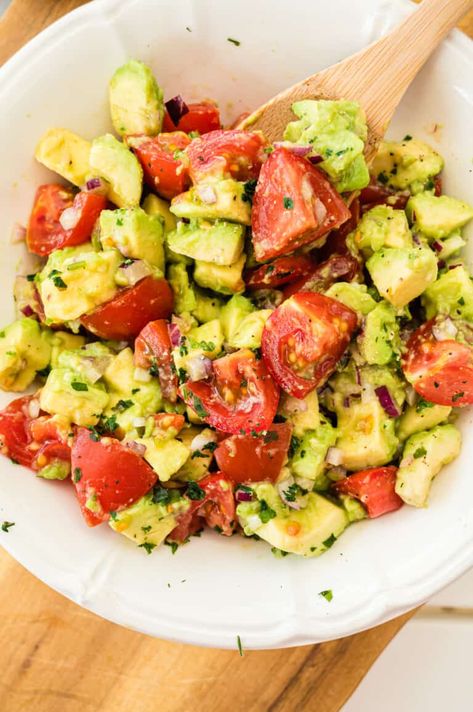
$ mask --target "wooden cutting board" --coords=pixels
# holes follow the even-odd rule
[[[244,652],[243,658],[235,651],[212,650],[162,641],[129,631],[100,619],[65,599],[38,581],[0,549],[0,694],[1,712],[153,712],[217,712],[228,707],[233,712],[338,712],[387,644],[413,613],[408,614],[369,631],[330,643],[282,650]],[[81,4],[85,0],[14,0],[0,23],[0,64],[47,25]],[[473,12],[461,25],[473,36]],[[14,530],[7,534],[0,532],[0,536],[14,536]]]

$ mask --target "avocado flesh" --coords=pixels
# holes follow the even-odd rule
[[[104,387],[99,384],[93,384],[89,382],[81,375],[67,368],[53,368],[49,374],[45,384],[41,390],[39,397],[41,409],[53,415],[61,415],[66,417],[74,424],[86,427],[96,425],[101,414],[105,409],[109,401],[109,397]]]
[[[341,282],[337,282],[330,287],[325,293],[327,296],[337,300],[349,307],[360,316],[366,316],[376,305],[375,301],[368,292],[366,285],[354,283]]]
[[[45,133],[40,140],[35,150],[35,158],[49,169],[55,172],[78,187],[84,186],[91,173],[90,160],[91,143],[70,131],[60,128],[52,128]]]
[[[424,292],[427,287],[436,280],[438,268],[436,256],[429,248],[418,247],[414,248],[384,248],[372,255],[366,262],[366,266],[375,285],[381,295],[394,306],[399,308],[404,306]]]
[[[246,225],[251,225],[251,204],[243,200],[244,192],[244,184],[231,179],[225,179],[209,185],[215,194],[215,202],[210,203],[202,201],[199,192],[199,186],[193,187],[188,191],[179,195],[172,200],[170,209],[173,214],[179,218],[215,220],[219,219]]]
[[[164,273],[165,263],[163,243],[164,233],[163,219],[159,216],[148,215],[142,208],[136,207],[134,208],[102,211],[99,218],[100,240],[104,249],[118,249],[125,257],[143,260],[156,267]]]
[[[147,494],[129,507],[113,514],[108,523],[113,530],[122,534],[133,541],[139,546],[148,549],[149,554],[152,549],[161,544],[177,524],[177,516],[185,512],[189,505],[188,501],[182,496],[169,504],[153,503],[152,495]]]
[[[414,244],[404,210],[394,210],[391,206],[379,205],[366,212],[358,224],[354,233],[353,239],[356,246],[363,254],[366,259],[383,247],[399,248],[410,247]]]
[[[150,68],[142,62],[135,60],[130,60],[116,70],[109,84],[109,98],[111,118],[115,131],[120,135],[144,134],[152,137],[161,131],[164,113],[163,98],[163,93],[156,81]]]
[[[401,440],[405,440],[411,435],[418,432],[428,430],[445,421],[450,415],[453,407],[434,404],[428,404],[424,407],[417,403],[417,405],[409,406],[398,420],[397,431],[397,435]]]
[[[245,265],[246,256],[243,254],[234,264],[227,266],[217,265],[209,262],[201,261],[196,261],[194,271],[194,280],[201,287],[225,294],[232,294],[244,291],[245,285],[242,276],[243,269]]]
[[[454,269],[449,270],[443,274],[433,283],[427,288],[422,296],[422,304],[426,310],[426,318],[430,319],[438,314],[445,315],[469,321],[473,320],[473,282],[467,270],[463,266],[459,266]]]
[[[0,388],[6,391],[17,392],[24,391],[34,380],[38,372],[44,369],[49,365],[51,354],[51,331],[43,328],[33,319],[26,317],[17,320],[8,326],[1,332],[0,341]]]
[[[136,156],[122,143],[110,134],[93,139],[90,155],[90,165],[92,173],[106,180],[109,185],[108,196],[112,202],[120,208],[137,207],[141,200],[143,173],[142,168]]]
[[[446,237],[456,230],[462,227],[473,218],[473,207],[464,202],[445,195],[436,196],[429,192],[421,192],[410,198],[406,207],[407,212],[415,226],[419,230],[427,237],[434,240],[438,240]]]
[[[239,259],[244,247],[244,238],[245,228],[241,225],[220,220],[213,222],[203,220],[197,221],[193,220],[190,224],[179,222],[176,230],[167,236],[167,245],[172,252],[183,255],[196,260],[201,260],[219,265],[230,266]]]
[[[372,173],[380,180],[395,190],[404,190],[408,189],[412,192],[418,192],[426,189],[427,184],[434,188],[432,178],[440,173],[444,164],[442,157],[427,144],[417,139],[406,139],[401,142],[383,141],[380,145],[371,167]]]

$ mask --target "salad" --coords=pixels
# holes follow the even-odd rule
[[[213,102],[187,103],[179,95],[166,102],[149,66],[132,59],[116,71],[108,88],[113,132],[89,141],[63,128],[51,128],[38,142],[35,158],[62,179],[38,187],[27,227],[14,233],[39,260],[36,272],[16,276],[14,295],[18,318],[0,332],[0,388],[16,393],[28,391],[0,412],[0,451],[44,480],[66,481],[89,527],[105,523],[150,553],[163,542],[175,548],[208,527],[226,537],[237,534],[267,541],[276,555],[318,556],[332,546],[352,522],[384,515],[403,506],[426,507],[433,478],[460,452],[461,435],[454,421],[459,408],[473,403],[473,281],[459,253],[465,244],[461,229],[473,218],[473,207],[442,192],[443,159],[432,147],[408,135],[399,142],[383,141],[369,172],[363,153],[368,130],[361,106],[349,101],[305,100],[293,104],[294,117],[280,142],[271,143],[258,131],[222,128],[218,107]]]

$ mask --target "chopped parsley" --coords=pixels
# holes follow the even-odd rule
[[[153,356],[151,359],[151,365],[149,369],[150,376],[151,375],[155,377],[159,376],[159,371],[157,363],[157,359]]]
[[[421,447],[417,448],[415,452],[413,453],[413,457],[416,459],[418,459],[425,456],[427,452],[424,446]]]
[[[166,504],[170,503],[171,499],[171,490],[168,489],[160,485],[156,485],[152,491],[152,499],[153,503],[158,504]]]
[[[260,509],[259,516],[262,522],[265,523],[276,517],[276,513],[267,503],[263,498],[260,502]]]
[[[124,222],[123,218],[119,217],[118,217],[116,221],[116,225],[119,226],[123,226]]]
[[[323,597],[329,602],[331,602],[333,598],[333,593],[331,589],[327,589],[329,590],[326,590],[319,592],[319,595]]]
[[[86,383],[75,381],[71,381],[71,386],[74,390],[79,391],[88,391],[88,387]]]
[[[327,549],[331,548],[333,544],[337,541],[337,537],[333,534],[332,534],[324,541],[323,542],[323,546]]]
[[[237,645],[239,653],[240,656],[243,657],[244,653],[240,637],[241,636],[237,635]]]
[[[389,178],[385,172],[383,171],[384,172],[380,172],[377,177],[378,182],[384,185],[385,185],[389,182]]]
[[[300,440],[297,436],[292,436],[291,439],[289,448],[288,453],[289,458],[292,458],[295,454],[300,445]]]
[[[98,431],[101,435],[113,432],[117,429],[118,425],[116,414],[105,418],[102,415],[100,424],[97,428],[97,433]]]
[[[187,487],[186,494],[188,498],[195,501],[204,499],[205,495],[205,491],[199,486],[197,482],[189,482]]]
[[[150,532],[152,528],[151,524],[146,526],[142,526],[141,528],[142,530],[145,534]]]
[[[73,479],[74,483],[78,483],[81,479],[83,474],[81,468],[75,466],[73,474]]]
[[[157,545],[151,542],[142,542],[144,543],[138,545],[140,549],[141,548],[144,548],[149,556],[152,552],[156,546]]]
[[[434,190],[435,186],[434,180],[430,179],[425,183],[425,185],[424,187],[426,191],[433,190]]]
[[[412,140],[412,136],[408,134],[406,134],[403,139],[403,141],[408,141]]]
[[[179,545],[175,542],[171,542],[165,541],[165,544],[171,548],[172,555],[174,555],[177,550],[179,547]]]
[[[15,526],[15,523],[13,522],[4,521],[1,526],[1,530],[6,533],[8,533],[9,529],[14,526]]]
[[[56,275],[52,277],[52,279],[53,283],[56,288],[60,290],[64,290],[67,289],[67,285],[64,281],[59,275]]]
[[[92,441],[97,442],[100,440],[100,434],[96,428],[92,426],[91,426],[87,428],[90,432],[89,436]]]
[[[241,43],[239,40],[229,37],[228,36],[227,41],[238,47],[242,44]]]
[[[293,483],[284,491],[284,495],[285,499],[289,502],[294,502],[298,496],[302,494],[302,489],[297,483]]]
[[[268,444],[279,440],[279,437],[276,431],[267,430],[263,438],[265,444]]]
[[[416,412],[419,413],[428,408],[431,408],[435,405],[421,397],[417,402],[416,407]]]
[[[242,201],[252,204],[257,183],[256,179],[250,179],[244,183],[243,188]]]
[[[38,376],[46,378],[49,374],[51,370],[51,367],[49,366],[46,367],[37,371],[36,372]]]
[[[204,407],[202,401],[199,397],[194,394],[191,394],[192,400],[192,407],[195,412],[197,416],[203,419],[209,415],[209,414]]]
[[[178,375],[179,383],[181,384],[187,381],[187,372],[184,368],[180,367],[178,370]]]
[[[140,388],[133,388],[131,392],[134,395],[140,391]]]
[[[283,201],[284,208],[288,210],[292,210],[294,206],[294,202],[293,199],[287,196],[284,196]]]
[[[457,302],[460,306],[464,306],[465,304],[465,299],[462,297],[460,297]]]
[[[184,356],[188,355],[188,349],[186,345],[185,344],[181,344],[179,348],[179,353],[180,357],[184,357]]]
[[[272,547],[271,550],[272,554],[277,558],[283,558],[289,555],[289,552],[287,552],[276,547]]]
[[[114,407],[113,410],[115,410],[119,412],[122,412],[128,409],[134,405],[134,401],[130,400],[126,400],[120,399]]]

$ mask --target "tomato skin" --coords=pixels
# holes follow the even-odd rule
[[[27,414],[29,404],[32,398],[31,396],[24,396],[13,401],[4,409],[0,413],[0,451],[4,456],[8,457],[26,467],[32,468],[35,455],[28,448],[30,438],[27,427],[29,417]]]
[[[27,227],[26,242],[29,251],[40,256],[48,256],[64,238],[65,232],[59,221],[59,217],[64,210],[72,206],[74,198],[74,193],[71,189],[59,184],[46,184],[38,187],[35,196],[32,210]]]
[[[271,424],[266,434],[256,437],[249,435],[235,434],[221,441],[214,453],[219,470],[234,483],[255,482],[266,480],[276,481],[287,458],[287,452],[291,441],[292,427],[289,423]],[[271,434],[277,435],[273,440]]]
[[[232,129],[212,131],[199,138],[194,139],[186,150],[189,163],[189,172],[194,184],[206,178],[222,178],[230,176],[241,181],[257,178],[265,158],[264,149],[266,145],[266,141],[260,133]]]
[[[385,466],[387,467],[371,468],[351,475],[333,485],[334,490],[339,494],[347,494],[357,499],[365,506],[369,518],[375,518],[400,508],[403,504],[403,500],[396,494],[395,489],[397,466]]]
[[[166,279],[149,276],[141,280],[134,286],[120,290],[111,300],[98,307],[91,313],[83,316],[80,320],[84,327],[100,338],[114,340],[130,340],[135,338],[148,322],[158,319],[168,318],[172,312],[174,301],[173,293]]]
[[[261,170],[254,196],[252,214],[252,234],[255,256],[258,261],[265,261],[282,254],[287,254],[306,244],[311,243],[324,236],[331,230],[339,227],[350,218],[350,211],[339,194],[320,170],[315,167],[304,158],[297,156],[285,148],[277,148],[269,155]]]
[[[108,520],[111,512],[126,508],[146,494],[156,483],[158,476],[146,461],[131,449],[127,448],[116,439],[105,437],[95,440],[96,436],[85,428],[78,428],[73,442],[71,463],[76,493],[83,513],[87,523],[92,525]],[[93,513],[85,506],[89,498],[94,495],[99,511]],[[93,520],[98,520],[91,524],[91,513]],[[80,478],[76,475],[80,470]]]
[[[357,316],[352,310],[335,300],[318,293],[300,292],[287,300],[274,311],[265,324],[262,337],[262,347],[263,357],[271,374],[284,391],[297,398],[303,398],[311,391],[324,383],[334,370],[348,344],[357,324]],[[294,356],[294,363],[299,364],[299,372],[295,369],[291,360]],[[305,375],[300,375],[302,369]]]
[[[378,205],[387,205],[395,209],[405,209],[408,200],[410,196],[408,191],[397,193],[383,185],[379,184],[375,179],[372,179],[369,185],[362,189],[359,197],[362,213],[367,211]]]
[[[466,344],[451,339],[437,342],[431,330],[437,320],[434,318],[425,323],[412,334],[407,343],[405,352],[402,358],[402,366],[405,377],[412,385],[418,394],[432,403],[456,407],[473,404],[473,348]]]
[[[161,319],[150,322],[142,329],[135,342],[135,348],[134,359],[136,366],[145,369],[149,369],[153,366],[157,369],[157,373],[163,394],[165,398],[172,402],[176,402],[177,398],[178,380],[175,371],[172,355],[172,347],[169,334],[168,321]]]
[[[294,255],[286,257],[280,257],[270,263],[252,269],[247,271],[244,276],[247,289],[253,290],[258,289],[276,288],[285,284],[291,283],[310,274],[315,267],[315,262],[312,257],[305,255]]]
[[[189,508],[186,512],[179,514],[176,518],[176,526],[170,533],[167,538],[167,541],[174,542],[180,544],[186,543],[190,537],[203,529],[204,525],[204,521],[197,511],[202,501],[191,501]]]
[[[61,249],[65,247],[74,246],[82,244],[90,239],[95,224],[102,210],[106,209],[108,202],[105,196],[89,192],[81,191],[75,197],[72,207],[79,215],[78,221],[74,227],[66,231],[64,240],[52,249]]]
[[[177,125],[175,125],[166,109],[163,122],[163,132],[168,132],[181,131],[187,133],[198,131],[201,135],[221,128],[220,113],[218,107],[210,101],[204,101],[197,103],[187,103],[189,111],[180,118]]]
[[[174,156],[175,152],[184,150],[190,142],[189,136],[181,131],[174,131],[170,133],[162,133],[155,137],[141,136],[127,136],[127,142],[141,163],[145,180],[152,190],[164,198],[170,200],[187,189],[189,182],[189,178],[186,166],[182,161]]]
[[[213,377],[207,381],[189,382],[180,387],[179,395],[193,410],[198,403],[197,413],[203,420],[217,429],[227,433],[234,433],[266,430],[270,427],[276,414],[279,398],[279,388],[269,374],[263,361],[257,359],[249,349],[243,349],[213,361]]]
[[[360,270],[360,265],[357,259],[350,254],[332,254],[327,260],[315,266],[310,273],[294,282],[287,285],[283,291],[284,297],[288,298],[301,291],[326,291],[331,285],[340,280],[350,282],[356,277]]]

